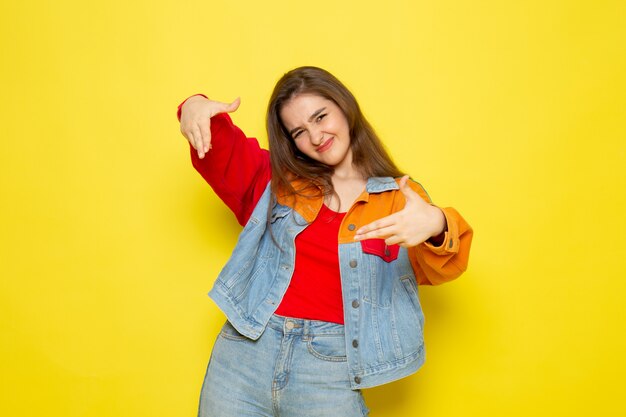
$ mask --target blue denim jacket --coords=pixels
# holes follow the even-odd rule
[[[363,252],[361,241],[339,241],[339,257],[345,326],[347,358],[352,389],[358,389],[379,385],[404,377],[417,371],[424,362],[423,315],[418,296],[416,277],[406,248],[396,247],[397,258],[391,261],[383,256]],[[273,201],[268,185],[243,230],[231,257],[219,275],[209,294],[226,315],[231,323],[242,335],[255,340],[259,338],[288,288],[294,270],[295,256],[295,238],[308,224],[304,217],[291,207]],[[365,191],[370,195],[399,190],[394,178],[369,178]],[[273,203],[271,218],[271,235],[268,226],[268,206]],[[458,246],[450,240],[450,248]],[[348,223],[349,231],[356,227]]]

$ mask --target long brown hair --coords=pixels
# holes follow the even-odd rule
[[[285,104],[298,95],[303,94],[313,94],[332,101],[342,110],[348,122],[353,163],[359,172],[366,178],[377,176],[401,177],[402,173],[396,166],[384,148],[380,139],[362,113],[354,96],[338,79],[328,72],[320,68],[309,66],[304,66],[289,71],[277,82],[268,105],[266,122],[269,144],[273,194],[290,195],[300,193],[304,189],[295,189],[291,182],[296,179],[303,180],[305,184],[319,187],[324,195],[334,193],[331,179],[333,168],[310,158],[299,151],[280,118],[280,111]]]

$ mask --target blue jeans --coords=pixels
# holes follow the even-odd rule
[[[259,339],[254,341],[239,334],[229,322],[225,324],[214,346],[202,389],[199,407],[199,417],[245,417],[249,416],[286,417],[361,417],[369,415],[360,391],[350,389],[344,331],[344,325],[319,321],[288,318],[274,315],[271,319],[266,329]]]

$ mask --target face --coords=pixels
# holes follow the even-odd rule
[[[302,153],[315,160],[337,169],[343,167],[352,168],[352,152],[350,146],[350,139],[348,122],[342,110],[332,101],[317,95],[309,94],[300,94],[289,101],[280,109],[280,117],[296,146]]]

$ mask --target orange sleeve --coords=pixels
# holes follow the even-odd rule
[[[418,284],[423,285],[438,285],[453,280],[462,274],[467,268],[471,243],[473,235],[473,229],[454,208],[441,208],[446,218],[447,229],[443,243],[436,247],[427,242],[422,243],[409,249],[409,256]],[[431,199],[420,184],[410,181],[410,186],[415,191],[426,201],[432,205]]]

